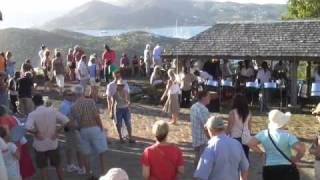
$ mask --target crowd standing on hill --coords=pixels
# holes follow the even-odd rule
[[[186,63],[179,74],[176,69],[178,65],[174,62],[168,66],[166,61],[161,60],[162,47],[158,44],[152,50],[151,45],[147,44],[142,56],[133,55],[132,60],[123,52],[119,67],[116,62],[116,53],[106,43],[101,58],[95,54],[88,54],[78,45],[69,49],[66,55],[59,49],[50,50],[42,44],[39,52],[40,68],[35,66],[30,59],[26,59],[22,65],[20,71],[16,72],[16,62],[11,52],[0,54],[0,180],[25,180],[32,179],[35,174],[35,168],[33,162],[40,171],[41,180],[48,180],[48,165],[54,167],[59,180],[64,180],[64,171],[71,173],[76,173],[89,179],[96,179],[99,175],[101,180],[120,180],[129,178],[124,170],[117,168],[110,169],[107,174],[105,153],[108,149],[108,139],[97,104],[99,100],[99,87],[102,82],[106,82],[107,115],[114,120],[120,143],[137,143],[132,133],[130,87],[123,77],[134,75],[138,75],[143,78],[149,78],[150,85],[155,88],[162,88],[163,93],[160,99],[164,104],[163,111],[171,116],[169,122],[157,121],[152,128],[156,142],[144,150],[141,157],[142,175],[144,180],[169,180],[182,179],[184,172],[184,160],[182,151],[179,147],[168,142],[168,134],[171,125],[179,125],[180,108],[191,108],[190,118],[191,122],[192,146],[194,150],[194,178],[204,180],[219,180],[248,179],[250,162],[249,149],[266,155],[266,161],[263,171],[263,180],[287,179],[294,180],[299,179],[299,173],[296,163],[300,161],[305,152],[305,146],[292,134],[283,129],[290,119],[290,114],[284,113],[278,110],[271,110],[268,116],[269,124],[267,129],[260,132],[256,136],[251,136],[251,128],[252,114],[249,110],[248,103],[245,95],[239,94],[235,96],[232,109],[229,114],[226,127],[222,117],[211,115],[208,109],[211,99],[211,94],[204,89],[193,92],[193,84],[199,84],[219,76],[219,71],[215,74],[208,74],[207,71],[220,68],[214,63],[209,68],[191,73],[190,64]],[[55,86],[58,92],[63,98],[59,109],[55,109],[46,98],[39,94],[36,88],[40,85],[39,74],[43,75],[45,90],[52,91]],[[64,133],[66,138],[66,154],[67,166],[63,168],[59,151],[58,133]],[[99,172],[95,174],[89,160],[92,155],[99,155]],[[26,134],[33,136],[33,148],[35,155],[35,159],[31,158],[27,143]],[[312,147],[310,152],[318,157],[320,153],[319,140]],[[73,89],[65,88],[65,80],[75,84]],[[260,80],[264,81],[266,71],[261,71]],[[229,71],[225,70],[220,73],[228,76]],[[252,72],[247,65],[248,69],[246,74],[242,68],[244,75]],[[193,96],[197,101],[191,106]],[[21,119],[25,120],[23,127]],[[260,149],[262,144],[264,152]],[[292,154],[292,150],[297,153]]]

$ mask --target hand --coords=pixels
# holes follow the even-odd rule
[[[35,138],[41,141],[45,139],[41,134],[40,132],[37,132],[35,136]]]
[[[292,157],[291,160],[294,164],[298,163],[300,160],[300,158],[294,157]]]
[[[56,134],[58,133],[54,133],[51,137],[50,139],[52,140],[56,140],[58,135]]]

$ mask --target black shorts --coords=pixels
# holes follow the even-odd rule
[[[48,166],[48,161],[49,161],[51,166],[56,167],[60,166],[60,163],[61,161],[59,149],[58,148],[54,150],[44,151],[46,152],[41,152],[35,151],[35,156],[37,168],[41,169],[49,167]]]
[[[71,62],[71,64],[69,64],[69,68],[72,69],[76,69],[76,62]]]

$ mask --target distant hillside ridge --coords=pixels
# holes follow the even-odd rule
[[[115,50],[117,55],[117,60],[119,60],[122,53],[126,53],[130,58],[134,55],[142,55],[146,44],[150,43],[152,47],[158,43],[166,49],[172,48],[182,40],[178,39],[159,36],[144,32],[131,32],[117,36],[95,37],[82,34],[59,29],[50,31],[47,31],[35,29],[24,29],[12,28],[0,30],[0,52],[10,51],[13,53],[13,57],[17,62],[17,68],[19,68],[23,61],[27,58],[31,58],[34,65],[40,65],[40,60],[38,54],[41,44],[43,43],[51,50],[58,48],[63,50],[64,58],[69,49],[77,45],[83,47],[87,55],[95,53],[100,57],[104,48],[104,44],[108,44],[111,48]]]
[[[74,9],[67,14],[46,23],[41,28],[52,29],[64,27],[66,29],[105,29],[142,28],[148,27],[149,28],[174,26],[177,24],[181,26],[212,25],[216,22],[253,21],[258,21],[279,20],[281,16],[286,10],[286,5],[274,4],[267,4],[263,5],[253,4],[242,4],[230,2],[196,1],[182,0],[135,0],[125,6],[115,6],[105,2],[99,1],[92,1],[82,5]]]

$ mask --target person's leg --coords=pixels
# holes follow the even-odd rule
[[[107,171],[106,170],[105,155],[104,151],[103,153],[101,153],[99,154],[100,164],[100,175],[104,175]]]
[[[106,65],[104,71],[106,83],[109,83],[109,70],[108,72],[109,65]]]
[[[18,112],[17,111],[17,107],[16,103],[17,99],[18,99],[16,95],[10,95],[10,100],[12,107],[13,114],[14,113]]]
[[[188,109],[190,106],[191,94],[191,90],[187,90],[189,91],[186,91],[186,98],[185,96],[186,100],[185,98],[185,104]]]
[[[133,143],[135,142],[133,138],[132,137],[132,129],[131,118],[131,114],[128,108],[127,107],[124,111],[124,121],[127,128],[129,139],[129,143]]]
[[[47,152],[39,152],[35,150],[35,157],[37,168],[41,169],[40,170],[41,178],[41,180],[48,180],[48,172],[47,168],[48,158]]]
[[[56,148],[58,149],[47,151],[48,158],[49,156],[50,164],[51,166],[55,167],[56,173],[59,180],[63,180],[64,179],[64,175],[63,170],[61,164],[61,160],[59,148]]]
[[[172,116],[172,123],[171,121],[172,124],[176,124],[179,119],[179,113],[173,113]]]
[[[121,129],[122,125],[123,114],[122,109],[116,109],[116,118],[115,116],[116,120],[116,126],[119,137],[120,142],[122,143],[124,141],[122,137]]]
[[[90,133],[89,133],[91,128],[82,128],[80,131],[80,146],[82,158],[81,158],[84,166],[85,168],[86,174],[89,178],[90,177],[92,172],[91,173],[90,159],[90,155],[93,151],[90,143]]]
[[[91,133],[93,135],[89,136],[91,137],[91,143],[95,153],[99,155],[100,165],[100,175],[102,175],[106,173],[106,169],[105,156],[104,158],[106,150],[108,149],[107,140],[103,131],[98,127],[93,127]]]
[[[185,105],[186,91],[182,90],[181,93],[181,100],[180,104],[183,109],[185,107]]]

